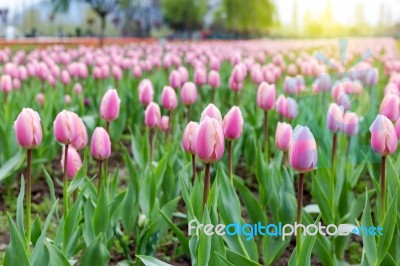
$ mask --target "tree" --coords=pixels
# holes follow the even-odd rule
[[[120,1],[118,0],[79,0],[88,3],[93,11],[98,15],[101,21],[99,40],[100,42],[100,46],[103,46],[104,40],[104,34],[106,26],[106,19],[108,15],[115,11],[120,3]],[[69,0],[51,0],[54,8],[55,13],[56,12],[65,12],[69,7]]]
[[[162,0],[162,9],[165,21],[169,24],[172,28],[181,30],[186,29],[191,30],[201,28],[203,24],[203,19],[207,10],[207,0]]]
[[[250,1],[236,0],[223,0],[223,9],[225,10],[226,16],[227,27],[231,30],[244,33],[251,33],[249,32],[257,33],[266,32],[277,20],[275,14],[275,8],[271,0],[254,0]]]

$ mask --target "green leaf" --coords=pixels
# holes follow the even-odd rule
[[[23,239],[24,243],[25,242],[25,238],[24,221],[24,205],[25,187],[25,183],[24,178],[22,175],[21,178],[20,191],[17,200],[16,218],[17,228],[18,230]]]
[[[19,149],[18,151],[13,157],[3,164],[3,165],[0,169],[0,183],[6,179],[8,177],[17,169],[21,166],[24,160],[23,159],[22,153]]]
[[[4,264],[6,266],[29,266],[29,263],[27,255],[25,248],[24,243],[17,229],[17,228],[9,214],[7,214],[8,216],[8,221],[10,233],[10,242],[7,248],[5,253]]]
[[[209,264],[211,248],[211,236],[207,236],[204,232],[203,230],[202,230],[199,236],[199,240],[198,249],[197,254],[198,252],[198,264],[201,265],[207,265]],[[204,211],[202,223],[206,225],[207,224],[211,224],[209,213],[207,208],[206,207]]]
[[[157,259],[149,256],[141,255],[135,255],[147,266],[173,266],[169,264],[168,264]]]
[[[45,240],[45,245],[49,253],[49,266],[70,266],[70,264],[66,258],[58,248],[46,241]]]
[[[389,249],[393,237],[396,224],[397,199],[398,196],[397,192],[394,197],[384,218],[382,227],[384,231],[382,236],[378,236],[377,251],[378,258],[377,261],[378,264],[382,262]]]
[[[297,264],[298,265],[309,265],[310,263],[311,253],[313,249],[314,244],[318,234],[313,234],[315,235],[308,235],[304,236],[304,240],[302,241],[300,253],[297,259],[296,258]],[[319,215],[314,224],[315,225],[317,225],[320,219],[320,217]]]
[[[96,235],[98,235],[103,232],[104,233],[108,231],[110,218],[109,215],[109,211],[107,201],[107,196],[104,188],[103,188],[100,193],[94,213],[93,219],[94,231]]]
[[[57,200],[56,199],[55,193],[54,186],[52,179],[49,174],[44,167],[43,165],[42,167],[46,181],[48,185],[50,192],[51,200],[53,203]]]
[[[35,246],[37,241],[41,234],[41,225],[39,216],[36,216],[35,220],[34,221],[32,226],[31,237],[31,241],[33,246]]]
[[[159,211],[164,219],[168,224],[171,228],[171,229],[175,234],[179,240],[180,241],[180,245],[182,246],[186,253],[189,253],[189,241],[184,234],[169,218],[163,211],[159,209]]]
[[[376,264],[377,256],[377,250],[374,236],[370,236],[366,235],[365,230],[362,230],[362,234],[364,249],[369,265],[374,265]],[[361,220],[362,225],[368,228],[372,226],[373,226],[371,215],[371,212],[369,202],[368,195],[366,192],[366,198],[364,210]]]
[[[101,266],[105,265],[104,266],[108,265],[109,260],[110,256],[109,252],[107,248],[103,243],[103,236],[100,232],[100,234],[89,246],[82,256],[81,261],[81,266],[94,266],[92,265]]]
[[[253,260],[247,258],[240,254],[230,250],[226,250],[226,254],[227,258],[228,261],[235,265],[239,265],[254,266],[258,266],[261,265],[257,262]]]

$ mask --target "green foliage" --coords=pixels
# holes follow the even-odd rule
[[[173,28],[181,30],[186,29],[192,30],[201,28],[203,24],[203,20],[207,10],[207,0],[162,0],[162,9],[164,17],[167,23]]]

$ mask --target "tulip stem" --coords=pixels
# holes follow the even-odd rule
[[[347,163],[347,159],[349,155],[351,143],[351,136],[348,136],[347,138],[347,142],[346,157],[346,161]]]
[[[331,188],[332,205],[332,209],[334,215],[335,214],[334,210],[335,202],[335,187],[336,183],[335,170],[335,164],[337,145],[337,133],[334,133],[333,135],[332,150],[331,167],[331,181],[332,179]]]
[[[153,141],[154,133],[153,128],[150,128],[149,131],[149,142],[150,148],[149,153],[150,159],[149,163],[150,161],[150,166],[152,165],[153,157]]]
[[[192,176],[193,184],[196,178],[196,157],[193,153],[191,156],[192,162]]]
[[[190,118],[191,108],[189,104],[187,107],[187,123],[191,122],[190,121]]]
[[[235,92],[234,98],[234,102],[237,107],[238,105],[239,98],[238,95],[240,93],[237,92]]]
[[[228,171],[231,183],[233,184],[232,161],[232,141],[228,140]]]
[[[304,173],[300,173],[298,182],[298,186],[297,209],[297,221],[296,219],[297,225],[298,225],[302,223],[302,200],[303,196],[304,178]],[[300,253],[301,247],[301,228],[298,226],[296,234],[296,242],[297,258],[298,258]]]
[[[32,163],[32,149],[27,149],[27,172],[26,181],[27,179],[26,186],[26,242],[27,250],[29,250],[30,243],[31,237],[31,188],[32,184],[31,179],[32,179],[31,175]]]
[[[216,88],[212,88],[212,102],[215,103],[216,93]]]
[[[99,175],[98,184],[98,193],[99,195],[102,187],[102,162],[104,161],[100,160],[98,162],[98,177]]]
[[[67,190],[68,186],[67,173],[68,165],[67,167],[68,159],[68,150],[69,146],[67,143],[65,146],[64,156],[64,160],[63,185],[63,199],[64,215],[65,219],[66,219],[68,211],[68,201]]]
[[[269,158],[268,151],[268,111],[264,111],[264,153],[266,161],[268,161],[268,156]]]
[[[381,161],[381,220],[382,218],[381,223],[383,223],[384,218],[386,210],[386,172],[386,156],[382,156]]]
[[[288,161],[288,152],[287,151],[283,151],[283,164],[286,168]]]
[[[203,201],[203,211],[204,213],[204,208],[207,202],[209,192],[210,188],[210,166],[211,166],[208,162],[205,166],[204,186]]]
[[[108,120],[106,123],[106,129],[107,133],[109,133],[110,127],[110,123]]]

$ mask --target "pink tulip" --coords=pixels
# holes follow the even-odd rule
[[[236,106],[233,106],[225,116],[222,125],[225,138],[229,140],[234,140],[238,139],[241,135],[243,130],[244,121],[240,108]]]
[[[181,83],[181,78],[180,74],[177,70],[173,70],[170,74],[169,79],[169,83],[171,87],[176,89],[180,88],[182,84]]]
[[[200,121],[203,121],[207,116],[213,118],[215,118],[221,125],[222,123],[222,116],[219,110],[214,104],[210,103],[203,111],[201,114],[201,118]]]
[[[378,114],[376,118],[370,127],[371,137],[371,146],[374,151],[382,156],[386,156],[395,152],[398,144],[396,131],[392,123],[386,116]]]
[[[148,79],[143,79],[139,84],[139,100],[140,102],[143,106],[147,106],[149,104],[153,101],[154,91],[153,85],[151,81]]]
[[[298,113],[298,105],[296,101],[292,98],[288,97],[286,100],[286,107],[285,111],[283,115],[287,118],[289,119],[293,119],[297,117]]]
[[[378,69],[374,68],[372,69],[368,69],[366,74],[365,81],[365,85],[369,86],[373,86],[377,84],[379,77],[378,78],[379,74]]]
[[[11,91],[13,87],[12,86],[12,79],[10,75],[2,75],[0,79],[0,90],[3,92],[7,93]]]
[[[181,80],[181,84],[183,84],[187,82],[188,82],[189,78],[189,74],[187,68],[182,66],[181,65],[178,69],[178,71],[180,75]]]
[[[21,83],[19,79],[17,78],[16,78],[12,80],[12,86],[14,90],[19,90],[21,87]]]
[[[244,81],[246,73],[245,73],[244,69],[243,69],[241,64],[237,64],[233,69],[231,74],[232,82],[238,83],[242,83]]]
[[[80,156],[76,149],[72,147],[68,147],[67,163],[67,167],[66,172],[67,176],[71,181],[75,176],[77,172],[78,172],[82,165],[82,161]],[[63,173],[65,170],[64,166],[65,154],[65,147],[63,147],[61,162],[62,169]]]
[[[232,90],[234,92],[238,92],[242,91],[243,87],[243,83],[241,82],[235,82],[233,78],[231,77],[229,80],[229,86],[230,90]]]
[[[77,114],[73,113],[71,113],[74,125],[75,125],[75,135],[71,143],[71,144],[75,149],[80,150],[86,147],[86,146],[88,142],[88,136],[86,127],[82,120]]]
[[[269,110],[273,109],[275,104],[276,92],[275,86],[274,84],[270,85],[266,82],[262,82],[259,86],[257,92],[257,103],[258,107],[266,111]]]
[[[184,130],[182,140],[182,146],[187,153],[194,154],[195,152],[194,147],[195,149],[194,143],[196,132],[197,129],[199,125],[198,123],[192,121],[188,123]]]
[[[183,104],[188,106],[193,104],[196,102],[197,98],[197,91],[196,86],[194,83],[190,82],[185,82],[187,83],[183,84],[181,91],[181,96],[182,102]]]
[[[294,130],[292,139],[290,143],[289,150],[289,161],[291,166],[296,170],[301,173],[305,173],[311,171],[316,167],[318,159],[317,147],[316,142],[313,135],[308,127],[298,125]]]
[[[161,117],[160,128],[161,130],[166,133],[169,131],[170,125],[170,120],[168,116],[163,116]]]
[[[67,94],[67,95],[64,96],[64,102],[66,105],[70,105],[72,100],[71,96]]]
[[[220,78],[219,72],[215,71],[216,70],[212,70],[209,72],[208,79],[208,83],[211,87],[215,89],[219,87],[221,83]]]
[[[164,86],[161,97],[162,104],[165,109],[170,111],[176,109],[178,102],[177,96],[175,91],[172,87],[168,86]]]
[[[70,78],[69,72],[68,71],[64,69],[63,71],[62,69],[61,76],[61,83],[63,83],[65,85],[69,84],[71,79]]]
[[[276,101],[276,109],[278,113],[279,114],[283,116],[285,115],[286,111],[287,101],[286,97],[282,94],[280,95],[279,95]]]
[[[199,67],[195,69],[194,76],[194,83],[197,85],[202,86],[206,84],[207,80],[207,75],[205,69],[201,67]]]
[[[45,99],[45,95],[42,93],[38,93],[35,97],[36,102],[42,107],[44,105]]]
[[[351,136],[356,135],[358,132],[358,126],[359,120],[357,114],[353,112],[346,112],[344,115],[342,124],[341,129],[346,135]]]
[[[100,114],[102,118],[103,119],[108,122],[110,122],[117,119],[119,115],[120,107],[120,103],[121,101],[118,95],[118,94],[117,90],[113,89],[109,89],[104,95],[101,102],[100,107]]]
[[[205,117],[201,122],[196,131],[195,140],[194,142],[195,146],[195,153],[200,159],[207,164],[220,160],[224,153],[224,136],[222,127],[220,122],[214,118],[210,117]]]
[[[220,67],[220,61],[217,57],[213,56],[210,59],[209,65],[210,69],[217,71],[219,71]]]
[[[161,114],[159,106],[157,103],[151,102],[147,107],[145,111],[145,124],[147,127],[154,128],[159,126],[161,122]]]
[[[35,111],[29,108],[24,108],[21,112],[14,123],[14,126],[17,142],[19,145],[27,149],[31,149],[37,147],[42,141],[42,130],[40,122],[40,118],[39,114]]]
[[[400,99],[397,95],[391,94],[387,94],[383,99],[380,106],[380,113],[388,118],[393,121],[397,120],[398,117],[399,119],[400,111]]]
[[[396,120],[395,128],[398,140],[399,138],[400,140],[400,118],[398,118],[397,122]]]
[[[351,106],[351,102],[349,97],[348,94],[347,94],[343,92],[344,93],[341,93],[337,100],[337,103],[338,105],[343,107],[345,111],[349,110]]]
[[[135,64],[132,70],[132,73],[135,78],[140,78],[142,75],[142,70],[139,64]]]
[[[77,84],[74,84],[73,88],[73,92],[78,95],[81,95],[83,91],[83,88],[81,84],[79,83],[75,83]]]
[[[100,127],[97,127],[94,131],[91,142],[91,152],[93,157],[101,161],[107,159],[111,154],[111,143],[110,138],[107,132],[104,128]]]
[[[342,123],[343,123],[343,117],[344,115],[343,108],[339,107],[337,104],[333,103],[331,103],[327,114],[327,126],[330,131],[334,133],[340,131]]]
[[[276,129],[275,136],[275,141],[276,147],[280,150],[284,151],[288,151],[289,149],[290,143],[292,136],[293,132],[292,127],[290,124],[283,122],[278,122]]]
[[[62,110],[56,117],[54,121],[53,128],[55,138],[57,142],[62,143],[66,145],[70,144],[75,138],[76,136],[76,121],[74,118],[75,114],[70,111]]]

